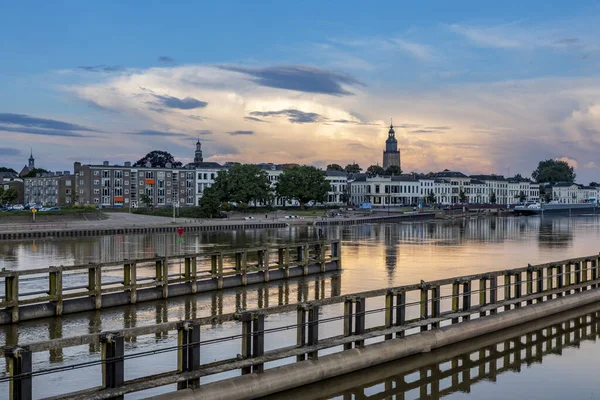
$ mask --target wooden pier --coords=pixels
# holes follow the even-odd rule
[[[17,271],[0,271],[0,283],[4,283],[5,291],[0,300],[0,324],[15,323],[21,321],[62,315],[179,296],[313,274],[341,269],[341,255],[340,240],[330,241],[318,241],[251,249],[240,249],[206,253],[200,253],[113,262],[67,266],[54,266],[47,268]]]
[[[63,398],[99,399],[118,398],[126,394],[177,383],[179,392],[170,393],[166,398],[178,398],[179,393],[191,398],[239,398],[264,396],[308,384],[320,379],[330,378],[396,359],[432,350],[582,307],[600,301],[599,256],[594,255],[521,268],[445,279],[328,298],[307,303],[236,312],[219,316],[139,327],[32,343],[22,343],[1,350],[9,364],[9,375],[0,381],[10,381],[10,398],[25,398],[32,390],[32,377],[68,370],[75,376],[78,368],[101,365],[104,385],[59,396]],[[31,357],[32,353],[88,344],[102,351],[100,360],[50,368],[46,370],[32,370]],[[124,380],[124,367],[134,368],[134,360],[155,354],[158,350],[177,353],[178,366],[176,370],[130,380]],[[125,353],[124,342],[146,335],[154,335],[170,331],[177,331],[177,343],[164,349]],[[201,326],[237,320],[241,333],[219,339],[201,340]],[[295,329],[297,339],[295,344],[265,351],[265,337]],[[217,344],[224,358],[206,363],[200,363],[201,348]],[[296,323],[288,326],[270,326],[268,315],[282,315],[291,312],[296,313]],[[200,378],[229,371],[241,371],[240,376],[200,386]],[[238,357],[228,358],[225,350],[227,342],[242,340]],[[320,319],[320,309],[343,304],[343,313]],[[343,334],[325,337],[322,327],[326,324],[338,324],[343,330]],[[265,370],[265,363],[295,357],[296,363]],[[340,346],[344,351],[325,355],[318,352]],[[377,338],[382,341],[372,344],[364,342]],[[373,303],[374,307],[367,307],[367,300]]]

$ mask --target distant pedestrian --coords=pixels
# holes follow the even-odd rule
[[[268,214],[265,214],[265,219],[268,219]]]

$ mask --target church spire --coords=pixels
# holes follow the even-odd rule
[[[35,160],[32,153],[32,148],[30,148],[30,156],[28,160],[28,166],[29,170],[33,170],[35,167]]]

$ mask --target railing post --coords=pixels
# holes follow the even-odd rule
[[[19,285],[18,283],[19,279],[18,275],[14,275],[10,276],[5,276],[5,297],[6,302],[10,304],[11,323],[15,323],[19,322],[19,306],[18,302],[19,294]]]
[[[591,261],[591,280],[594,281],[598,279],[598,267],[597,258],[592,258]],[[595,283],[590,287],[595,288],[596,288],[599,286]]]
[[[463,311],[467,311],[470,310],[471,306],[471,282],[472,281],[468,280],[462,283],[463,291]],[[469,321],[470,319],[470,315],[468,315],[463,317],[462,321]]]
[[[224,257],[222,253],[219,253],[217,259],[217,289],[221,290],[222,288],[223,290],[223,278],[224,280],[223,271]]]
[[[216,254],[211,254],[211,272],[212,278],[216,278],[218,273],[218,255]]]
[[[341,248],[339,239],[331,242],[332,260],[335,260],[337,267],[338,270],[341,270],[342,268],[341,252],[340,250]]]
[[[242,254],[242,258],[240,267],[241,275],[241,280],[242,286],[246,286],[247,284],[247,265],[248,255],[247,251],[243,251]]]
[[[303,248],[304,255],[303,256],[303,275],[305,275],[305,276],[309,274],[310,254],[310,246],[306,244]]]
[[[95,301],[95,309],[101,309],[102,305],[101,278],[102,277],[101,273],[101,269],[100,265],[94,265],[88,269],[88,290],[94,293]]]
[[[101,334],[100,341],[102,348],[101,353],[103,362],[102,367],[102,377],[103,387],[106,389],[117,388],[123,385],[124,381],[124,338],[118,333],[113,333],[109,332]],[[112,399],[123,399],[123,396],[117,396]]]
[[[431,286],[432,308],[432,313],[431,313],[433,318],[436,318],[440,316],[440,301],[441,293],[440,286],[433,286],[432,288]],[[433,323],[432,324],[432,328],[436,328],[436,329],[440,327],[440,322],[435,322]]]
[[[134,305],[137,301],[137,267],[135,261],[131,261],[124,264],[124,286],[129,288],[130,298],[130,303]]]
[[[287,247],[279,248],[279,268],[284,270],[284,278],[287,279],[289,278],[290,257],[289,246],[285,246]]]
[[[482,307],[486,305],[487,305],[487,282],[489,278],[488,276],[485,276],[479,280],[479,306]],[[486,311],[481,311],[480,313],[480,317],[482,317],[486,315]]]
[[[200,364],[200,324],[196,321],[183,321],[177,324],[178,334],[178,370],[180,373],[193,371],[199,368]],[[183,382],[179,382],[177,386],[178,390],[190,388],[197,388],[200,384],[200,378],[196,378]]]
[[[32,370],[32,354],[28,346],[16,346],[14,347],[9,347],[5,349],[5,354],[7,371],[10,378],[9,385],[9,400],[29,400],[33,398],[32,393],[32,378],[31,374]]]
[[[566,281],[564,283],[567,289],[567,290],[563,293],[567,295],[572,293],[571,292],[570,286],[572,285],[572,264],[568,261],[565,265],[565,272],[564,277],[565,277],[564,281]]]
[[[264,276],[264,282],[269,282],[270,274],[270,253],[268,248],[265,249],[259,252],[259,260],[260,258],[261,253],[262,255],[262,268]]]
[[[195,255],[191,257],[186,257],[185,262],[185,267],[186,281],[190,283],[191,287],[192,294],[197,293],[197,258]]]
[[[529,263],[526,277],[527,281],[526,288],[527,292],[527,296],[529,296],[533,295],[533,269],[531,265]],[[527,302],[528,306],[529,305],[533,304],[533,300],[529,299]]]
[[[360,335],[364,333],[365,325],[365,297],[361,296],[347,296],[344,303],[344,336]],[[358,340],[354,342],[355,347],[360,347],[364,346],[364,340]],[[352,348],[352,343],[344,343],[344,350],[348,350]]]
[[[510,300],[511,298],[511,285],[512,287],[511,271],[506,271],[504,275],[504,301]],[[511,306],[509,305],[505,305],[504,308],[505,311],[510,310]]]
[[[494,275],[490,277],[490,298],[489,303],[494,305],[497,301],[497,277],[498,276]],[[494,308],[490,310],[490,315],[494,315],[497,314],[497,308]]]
[[[163,258],[165,259],[156,260],[155,264],[156,268],[156,273],[155,280],[162,289],[162,298],[164,299],[168,298],[168,258]]]
[[[452,285],[452,311],[454,312],[458,312],[459,310],[459,300],[460,288],[460,284],[459,280],[455,280]],[[452,318],[452,323],[458,323],[459,319],[457,318]]]
[[[320,266],[320,272],[325,274],[326,270],[326,243],[324,240],[319,246],[319,252],[318,254]]]
[[[62,286],[62,269],[55,267],[50,267],[49,276],[49,296],[54,297],[55,311],[55,316],[61,316],[63,309]]]
[[[587,259],[581,262],[582,266],[582,270],[581,275],[582,275],[581,280],[582,283],[586,283],[588,280],[588,261]],[[582,288],[582,292],[583,291],[587,290],[587,286],[583,286]]]
[[[264,355],[264,314],[255,312],[244,312],[237,315],[237,319],[242,322],[242,352],[241,356],[243,359],[256,358]],[[245,367],[242,368],[242,374],[248,374],[252,372],[262,372],[264,369],[264,364],[257,364],[257,365]]]
[[[514,289],[515,294],[515,298],[520,299],[522,296],[522,272],[515,272],[515,287],[514,285],[515,291]],[[521,303],[520,302],[515,304],[516,309],[517,308],[521,307]]]
[[[564,265],[560,264],[555,266],[556,273],[557,277],[556,280],[556,284],[557,288],[561,289],[564,288],[564,271],[563,266]],[[558,292],[557,297],[562,297],[564,293],[559,293]]]
[[[420,315],[419,317],[422,321],[428,319],[428,296],[429,286],[422,281],[420,291]],[[420,328],[420,332],[427,331],[428,327],[427,325],[422,325]]]
[[[554,267],[551,265],[546,268],[547,291],[550,291],[554,289],[553,280]],[[553,298],[553,294],[549,294],[546,296],[546,300],[549,300]]]
[[[298,305],[297,314],[297,346],[312,346],[318,344],[318,320],[319,304],[303,303]],[[308,353],[308,358],[312,360],[318,359],[318,350],[316,350]],[[306,354],[297,355],[297,361],[302,361],[306,359]]]

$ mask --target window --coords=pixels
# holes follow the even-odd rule
[[[146,179],[152,179],[154,178],[154,174],[153,171],[146,171],[145,174]]]
[[[125,180],[124,183],[127,187],[129,185],[129,181],[127,180]]]
[[[117,178],[122,178],[123,176],[123,171],[119,170],[118,170],[114,172],[114,177]]]
[[[214,181],[215,175],[214,173],[213,173],[211,173],[211,179],[213,179]]]
[[[79,176],[83,177],[84,175],[84,171],[80,171],[79,174]]]
[[[125,189],[125,194],[128,195],[129,193],[129,189]]]
[[[171,173],[169,171],[166,176],[168,177],[166,178],[170,178],[171,177]]]
[[[139,183],[140,186],[143,186],[144,185],[144,181],[142,180],[140,180]]]
[[[94,198],[94,203],[98,204],[99,202],[99,198]]]
[[[71,186],[71,180],[66,180],[65,183],[66,186]]]
[[[127,171],[125,171],[124,174],[125,177],[128,177],[129,176],[129,172]]]
[[[110,171],[108,170],[103,170],[102,173],[102,177],[105,178],[109,178],[110,176]]]
[[[94,172],[94,176],[99,176],[100,172],[100,171],[95,170]]]
[[[66,195],[70,195],[71,193],[71,189],[66,189],[65,191]]]
[[[84,184],[84,180],[80,180],[79,183],[79,185],[83,186]]]
[[[99,183],[99,180],[94,180],[93,183],[95,185],[99,185],[100,181]]]

